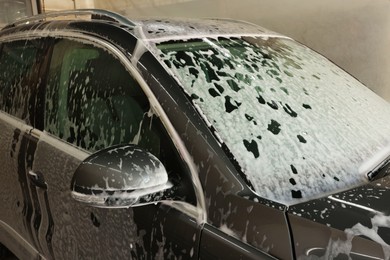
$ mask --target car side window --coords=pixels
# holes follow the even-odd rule
[[[119,60],[105,50],[92,45],[65,39],[60,39],[55,43],[49,68],[45,98],[45,130],[55,136],[64,140],[69,143],[93,153],[98,150],[118,144],[135,144],[158,157],[165,167],[172,182],[178,182],[181,190],[176,194],[181,194],[186,201],[196,203],[195,195],[186,166],[182,161],[163,125],[160,120],[152,111],[148,100],[138,83],[125,68]]]
[[[119,61],[103,49],[90,45],[68,40],[58,40],[54,47],[48,77],[48,85],[46,96],[45,130],[72,144],[92,152],[120,143],[136,143],[141,123],[145,113],[149,111],[148,101],[138,84],[130,75]]]
[[[21,119],[27,123],[31,123],[32,112],[35,105],[34,97],[37,86],[34,76],[38,74],[39,54],[39,44],[35,41],[16,41],[3,44],[0,56],[0,106],[1,110]]]

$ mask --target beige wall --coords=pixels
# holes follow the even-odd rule
[[[345,69],[377,93],[390,101],[390,0],[328,0],[324,1],[316,0],[94,0],[76,0],[76,6],[85,5],[92,1],[94,7],[112,10],[135,17],[146,16],[154,16],[163,17],[170,16],[193,17],[219,17],[246,20],[290,36],[323,54]],[[57,0],[45,0],[47,6]],[[60,2],[63,3],[73,4],[72,0]]]
[[[42,4],[43,2],[43,7],[45,10],[47,12],[59,10],[63,10],[87,8],[94,8],[95,4],[94,5],[94,0],[40,0]]]

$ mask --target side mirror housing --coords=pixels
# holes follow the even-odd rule
[[[98,207],[127,207],[139,205],[141,203],[154,202],[158,200],[158,195],[172,186],[168,181],[168,175],[165,168],[158,158],[146,151],[134,145],[120,145],[98,151],[83,161],[74,174],[71,185],[72,196],[75,200],[89,204]]]

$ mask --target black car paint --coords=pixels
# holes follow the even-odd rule
[[[39,139],[29,133],[25,133],[21,141],[20,150],[18,157],[18,167],[19,179],[23,190],[29,192],[24,192],[24,206],[22,211],[24,216],[25,227],[30,236],[30,241],[33,241],[34,247],[43,252],[48,252],[48,257],[53,257],[53,250],[51,244],[51,238],[53,234],[54,223],[51,214],[47,190],[47,185],[41,172],[34,172],[33,167],[34,157],[36,153],[37,146]],[[44,229],[41,239],[38,234]],[[46,250],[42,249],[46,246]]]
[[[265,256],[257,250],[263,249],[280,258],[294,258],[306,253],[306,249],[311,247],[310,233],[324,237],[322,243],[328,241],[331,233],[338,237],[344,237],[343,230],[362,220],[360,212],[341,224],[337,224],[340,220],[339,216],[344,214],[340,204],[326,198],[289,207],[257,197],[249,188],[240,171],[225,153],[207,126],[193,107],[174,79],[169,76],[151,54],[146,51],[139,61],[138,68],[159,101],[199,168],[199,175],[206,197],[207,224],[202,226],[193,219],[164,204],[150,205],[130,209],[137,224],[137,228],[129,227],[134,233],[145,231],[151,235],[144,238],[129,254],[134,257],[141,256],[149,249],[151,253],[148,257],[156,256],[156,252],[162,249],[172,249],[171,253],[179,255],[183,253],[179,245],[187,244],[187,248],[194,247],[192,258],[218,256],[232,256],[232,250],[243,258],[247,257],[227,245],[242,244],[241,239],[253,246],[253,253]],[[126,230],[121,221],[117,222],[114,228],[105,227],[105,223],[110,217],[119,219],[118,215],[127,216],[123,211],[113,210],[103,216],[95,209],[78,205],[76,209],[60,206],[52,218],[48,203],[42,211],[38,200],[25,197],[23,202],[18,200],[17,207],[21,210],[27,231],[20,230],[19,234],[30,234],[29,242],[39,249],[36,236],[45,236],[48,251],[47,257],[55,256],[51,251],[53,229],[72,224],[76,225],[72,233],[65,231],[61,234],[70,237],[79,236],[99,245],[98,229],[106,231],[105,236],[117,236],[115,228]],[[10,128],[13,142],[6,148],[9,154],[18,158],[18,181],[23,188],[31,184],[26,177],[29,169],[43,173],[48,186],[48,193],[56,189],[61,191],[61,199],[53,202],[60,204],[68,200],[71,174],[81,162],[73,158],[65,158],[68,162],[68,175],[55,176],[55,170],[51,175],[46,173],[62,167],[63,161],[53,159],[48,166],[47,155],[58,154],[58,158],[64,157],[52,145],[42,142],[30,146],[29,133]],[[115,25],[101,22],[59,22],[47,24],[21,26],[3,31],[0,36],[24,31],[41,29],[71,31],[97,37],[115,45],[130,59],[136,45],[136,39],[131,34],[131,28],[121,28]],[[335,209],[325,220],[313,217],[309,212],[322,211],[333,204]],[[20,227],[20,216],[10,217],[9,221],[14,228]],[[94,229],[93,234],[75,234],[74,230],[84,230],[88,228]],[[79,253],[78,257],[86,257],[96,249],[88,248],[83,252]],[[225,226],[234,232],[229,236],[218,228]],[[116,247],[106,241],[101,248],[105,250]],[[57,249],[63,249],[72,244],[58,242]],[[386,205],[378,205],[378,211],[387,212]],[[212,252],[219,244],[224,251]],[[36,129],[43,130],[41,125],[34,120]],[[366,198],[362,197],[360,203],[372,203]],[[3,235],[0,239],[5,245],[7,237]],[[30,207],[33,203],[35,212],[33,217]],[[169,238],[168,242],[162,243],[164,235]],[[126,232],[122,232],[121,238],[126,238]],[[52,221],[61,215],[63,219]],[[187,250],[186,260],[191,255]],[[27,259],[33,255],[22,255]],[[41,223],[46,219],[45,228]],[[185,234],[177,231],[185,229]],[[69,220],[78,219],[79,223]],[[327,247],[323,244],[316,247]],[[164,253],[165,258],[171,256]],[[43,211],[46,216],[40,216]],[[298,255],[293,255],[294,249]],[[37,191],[42,188],[34,187]],[[201,250],[199,256],[197,248]]]
[[[390,244],[389,228],[385,226],[373,226],[372,219],[378,215],[388,216],[390,212],[388,206],[383,201],[390,201],[390,176],[387,176],[390,169],[389,164],[379,172],[384,177],[368,184],[329,196],[293,206],[289,208],[290,216],[294,233],[294,239],[296,243],[301,244],[301,241],[306,240],[306,236],[314,236],[321,233],[328,232],[334,234],[332,238],[325,236],[320,239],[305,243],[307,248],[297,247],[297,251],[303,253],[309,248],[317,248],[317,252],[324,253],[329,243],[336,243],[338,238],[342,240],[341,244],[348,243],[348,237],[339,231],[352,229],[355,224],[360,224],[365,228],[374,230],[378,235],[386,244]],[[366,255],[368,257],[360,259],[370,259],[370,257],[386,258],[383,254],[387,252],[386,245],[382,248],[381,242],[373,243],[370,238],[363,236],[353,238],[352,252],[356,254]],[[304,234],[302,226],[308,226],[313,225],[312,229],[307,228]],[[327,231],[320,232],[319,229],[324,227],[329,227]],[[358,259],[356,255],[351,259]],[[362,251],[363,245],[365,250]],[[303,218],[308,220],[301,220]]]
[[[250,189],[218,143],[210,130],[193,107],[188,99],[177,84],[160,66],[150,53],[146,53],[140,58],[139,65],[144,77],[166,111],[169,111],[168,115],[192,155],[195,162],[199,167],[199,176],[203,185],[207,204],[208,222],[217,228],[225,225],[237,232],[240,239],[246,234],[248,243],[265,250],[270,247],[275,246],[274,250],[278,252],[278,257],[285,258],[291,258],[289,232],[284,213],[286,207],[282,205],[256,196]],[[263,242],[264,235],[268,241]],[[264,204],[264,206],[256,201]]]
[[[183,251],[183,242],[186,241],[180,233],[174,232],[173,240],[177,240],[177,242],[181,244],[180,248],[176,245],[170,241],[162,244],[163,239],[170,236],[162,233],[165,231],[171,234],[171,225],[165,225],[165,222],[171,218],[169,216],[173,214],[172,219],[178,220],[181,219],[185,219],[183,221],[179,221],[179,223],[184,223],[182,230],[186,230],[186,234],[196,234],[188,239],[187,245],[191,247],[197,248],[196,244],[199,242],[199,233],[195,230],[199,230],[199,227],[194,220],[190,220],[189,218],[173,209],[168,209],[169,213],[159,214],[163,217],[158,217],[159,213],[155,213],[161,205],[150,205],[134,209],[134,218],[136,221],[138,230],[137,233],[141,231],[152,236],[153,240],[149,236],[145,236],[142,242],[137,245],[134,250],[129,250],[128,254],[132,256],[143,255],[147,255],[156,257],[156,254],[163,249],[165,254],[175,252],[174,255],[180,255],[190,259],[190,251],[188,250],[186,255]],[[39,165],[37,170],[46,173],[50,171],[46,166],[53,166],[49,168],[56,168],[61,167],[61,160],[57,166],[56,161],[52,161],[52,165],[43,166],[48,163],[46,162],[42,164],[40,160],[45,161],[45,156],[38,155],[35,164]],[[104,228],[104,221],[98,219],[100,214],[91,212],[90,215],[86,213],[87,220],[90,221],[90,225],[102,229]],[[44,154],[51,154],[55,159],[56,150],[43,142],[40,142],[40,151]],[[36,222],[36,227],[34,233],[34,237],[40,236],[38,234],[43,227]],[[66,224],[59,221],[60,218],[56,217],[57,221],[54,225],[57,228],[66,226]],[[34,245],[35,248],[40,249],[39,242],[33,242],[38,239],[30,239],[30,244]],[[51,180],[48,178],[49,189],[56,189]],[[72,214],[67,210],[63,210],[61,214],[63,214],[66,220],[66,216]],[[191,223],[194,227],[195,232],[188,232],[192,229],[185,223]],[[193,250],[191,256],[197,259],[197,250]],[[24,217],[26,222],[29,222],[31,212]],[[67,255],[65,248],[60,245],[56,245],[63,249],[63,256]],[[51,233],[48,237],[47,245],[51,245]],[[22,257],[30,258],[34,255],[19,255]],[[23,202],[24,205],[29,205],[27,198]],[[26,179],[27,173],[23,171],[22,176]],[[31,210],[39,211],[38,204],[36,207]],[[54,226],[50,224],[48,230],[52,230]],[[87,228],[85,225],[79,228],[81,230]],[[21,154],[20,160],[24,160],[22,152]],[[63,184],[70,183],[67,181],[62,181]],[[60,187],[59,190],[68,191],[65,189]],[[149,224],[151,223],[156,223],[156,226]],[[95,249],[91,248],[85,250],[87,251]],[[38,250],[42,253],[46,251],[43,250]],[[44,256],[50,257],[49,253]],[[73,220],[78,219],[73,216]],[[69,237],[73,237],[70,232]],[[136,213],[140,211],[140,215]],[[156,221],[156,219],[160,219],[160,221]],[[76,161],[74,165],[78,164]],[[148,218],[145,216],[151,216]],[[70,157],[67,161],[69,162]],[[83,255],[82,251],[80,254]],[[45,175],[50,176],[50,174]]]
[[[199,227],[195,221],[174,209],[164,209],[160,214],[160,204],[156,205],[152,204],[147,206],[134,208],[134,218],[137,223],[137,231],[133,230],[132,232],[146,236],[141,237],[142,241],[135,245],[133,251],[126,247],[125,255],[136,257],[147,256],[154,259],[161,249],[167,254],[181,255],[189,259],[192,257],[197,258],[197,251],[196,249],[190,257],[190,249],[183,253],[184,247],[178,247],[173,241],[177,239],[181,244],[186,241],[184,237],[189,236],[186,244],[191,247],[195,247],[199,240]],[[63,193],[51,197],[63,197],[58,201],[51,202],[57,205],[66,204],[64,197],[68,198],[71,175],[80,162],[74,161],[74,159],[65,157],[51,145],[44,142],[40,141],[38,145],[38,153],[34,161],[35,171],[45,173],[45,177],[48,184],[48,191]],[[79,231],[85,230],[89,227],[94,227],[103,230],[107,228],[104,219],[100,219],[100,214],[92,209],[88,208],[82,210],[83,221],[78,224],[85,224],[78,227]],[[18,205],[28,207],[29,211],[21,217],[16,217],[7,222],[14,228],[20,226],[12,221],[23,219],[28,225],[34,212],[34,219],[39,220],[40,203],[34,203],[35,207],[30,207],[31,201],[28,197],[18,203]],[[71,224],[66,221],[72,215],[72,211],[66,206],[54,213],[54,225],[49,224],[48,230],[53,230],[53,226],[58,231],[61,227],[66,229],[66,226]],[[45,250],[40,250],[40,243],[46,243],[36,237],[41,237],[46,226],[40,225],[39,221],[34,221],[36,224],[28,242],[32,245],[47,257],[52,258]],[[181,236],[174,232],[174,239],[167,242],[162,244],[162,240],[170,236],[165,234],[165,232],[171,233],[170,227],[165,224],[170,218],[177,220],[185,226],[186,233]],[[98,236],[90,240],[99,244],[109,243],[106,239],[114,240],[115,234],[120,230],[126,232],[123,223],[119,222],[117,228],[110,228],[110,232],[101,233],[107,239]],[[72,257],[72,252],[66,252],[67,248],[71,250],[72,241],[57,242],[56,253],[62,252],[62,257]],[[70,167],[69,175],[60,177],[55,171],[49,175],[50,171],[63,168],[63,160],[67,161],[67,167]],[[92,245],[88,248],[84,248],[84,252],[79,252],[77,255],[86,257],[90,256],[95,250]],[[28,172],[21,170],[20,174],[26,181],[21,180],[21,185],[25,186]],[[28,158],[22,150],[18,156],[20,163]],[[14,252],[20,257],[29,259],[37,256],[31,255],[19,255],[20,251]],[[111,219],[119,217],[118,210],[113,210]],[[113,250],[111,257],[117,257],[122,254]],[[47,245],[51,245],[51,234],[45,236],[48,238]],[[75,215],[70,218],[77,222],[78,216],[77,211]],[[69,237],[78,237],[79,235],[69,233],[65,232]],[[49,163],[45,154],[50,155],[52,158]],[[54,160],[57,153],[60,160],[58,161]],[[29,191],[23,188],[26,197]],[[87,236],[80,236],[88,239],[88,234],[83,231]],[[123,233],[121,239],[127,236]],[[115,244],[110,247],[115,249]],[[26,239],[28,236],[23,235]],[[5,236],[2,240],[6,240]]]
[[[223,256],[227,257],[227,256],[231,259],[277,259],[265,253],[260,252],[255,248],[250,246],[243,242],[235,239],[211,225],[206,224],[203,228],[201,244],[200,249],[200,259],[219,259]]]

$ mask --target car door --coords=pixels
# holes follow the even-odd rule
[[[168,134],[164,125],[156,115],[139,84],[125,67],[118,56],[112,54],[118,51],[115,47],[104,42],[99,46],[99,40],[80,35],[79,38],[66,39],[62,37],[53,39],[53,50],[47,76],[44,98],[44,127],[33,132],[39,137],[32,171],[46,190],[48,197],[42,216],[42,225],[38,233],[39,240],[43,242],[41,247],[46,257],[63,259],[92,258],[102,259],[125,258],[163,258],[180,257],[184,259],[196,258],[200,234],[200,226],[196,220],[196,199],[196,195],[188,173],[188,168]],[[96,208],[72,199],[70,189],[73,175],[82,161],[98,150],[122,143],[135,144],[158,157],[168,171],[170,181],[177,187],[174,196],[184,207],[173,207],[167,202],[153,201],[142,206],[116,209],[108,208]]]
[[[41,223],[41,209],[39,197],[44,190],[39,189],[30,178],[31,171],[38,138],[32,134],[33,127],[40,123],[35,116],[39,110],[38,101],[40,81],[40,70],[44,65],[45,44],[38,40],[29,39],[23,40],[9,40],[3,42],[0,58],[0,105],[1,109],[0,116],[0,162],[1,168],[0,195],[2,202],[0,206],[0,241],[20,257],[30,257],[38,252],[34,248],[38,248],[37,231]]]

